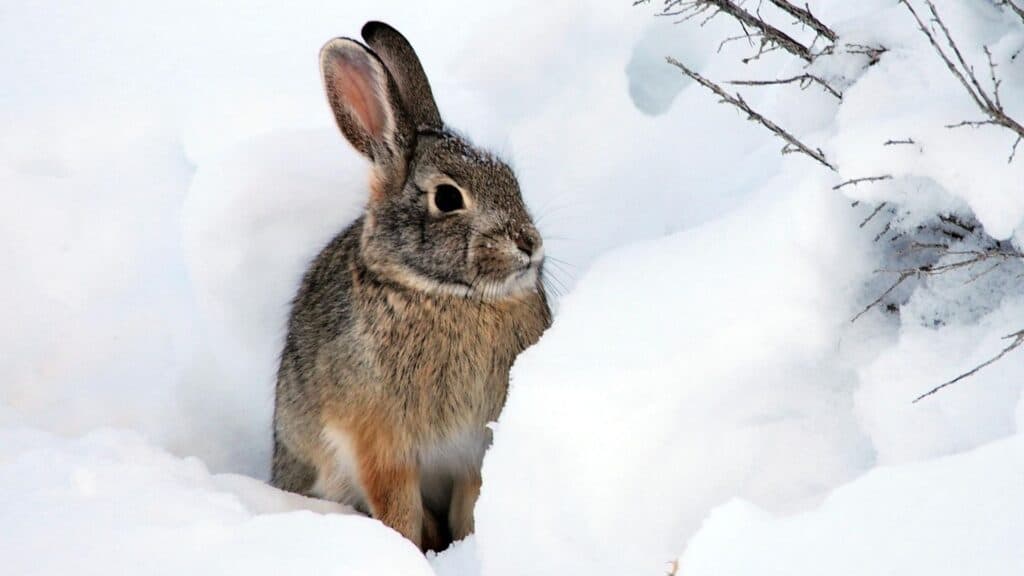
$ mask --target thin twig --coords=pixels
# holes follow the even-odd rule
[[[980,273],[972,275],[969,279],[964,282],[964,285],[971,284],[990,273],[999,267],[1004,263],[1002,262],[994,262],[991,266]]]
[[[1013,339],[1011,343],[1000,351],[998,354],[992,357],[968,371],[961,374],[955,378],[935,387],[914,399],[911,403],[916,403],[921,400],[936,393],[945,388],[975,374],[981,370],[999,360],[1008,353],[1024,344],[1024,330],[1019,331],[1005,336],[1004,339]]]
[[[833,187],[832,190],[838,190],[849,185],[856,185],[863,182],[872,182],[892,179],[892,175],[886,174],[886,175],[866,177],[857,178],[845,181]]]
[[[998,124],[992,120],[981,120],[979,121],[963,121],[951,124],[944,125],[945,127],[950,129],[964,127],[977,127]]]
[[[877,242],[891,230],[892,222],[888,220],[883,227],[876,235],[873,239],[874,242]]]
[[[1015,148],[1020,139],[1024,137],[1024,126],[1008,115],[1001,104],[999,90],[1001,82],[996,75],[995,66],[988,48],[984,47],[988,62],[993,86],[991,95],[982,87],[971,66],[967,64],[959,48],[931,0],[924,0],[932,15],[932,21],[939,27],[952,54],[952,59],[941,46],[933,33],[925,24],[908,0],[899,0],[909,11],[917,23],[919,28],[946,66],[961,84],[978,107],[989,119],[981,121],[966,121],[946,126],[951,128],[967,126],[999,125],[1018,134],[1009,158],[1011,163],[1015,155]]]
[[[871,220],[883,209],[887,206],[887,202],[882,202],[875,208],[873,212],[860,223],[859,228],[863,228]]]
[[[771,80],[739,80],[726,82],[727,84],[738,85],[750,85],[754,86],[763,85],[777,85],[798,82],[803,90],[811,84],[818,84],[825,90],[840,100],[842,100],[842,93],[833,88],[825,81],[819,77],[808,73],[804,73],[799,75],[787,78]]]
[[[1022,22],[1024,22],[1024,7],[1019,6],[1011,0],[998,0],[997,5],[1003,6],[1007,6],[1021,18]]]
[[[999,90],[1002,82],[996,75],[996,65],[993,60],[991,52],[988,46],[983,45],[983,50],[986,56],[990,74],[990,79],[993,86],[993,91],[995,103],[997,107],[1002,108]]]
[[[854,316],[850,321],[851,323],[855,322],[862,316],[872,309],[899,286],[908,278],[916,275],[916,271],[912,270],[903,271],[895,282],[872,302]]]
[[[762,38],[762,42],[775,45],[808,62],[813,61],[813,56],[809,48],[779,29],[744,9],[737,3],[731,0],[693,0],[687,1],[668,2],[662,12],[663,15],[682,15],[687,20],[714,8],[711,18],[720,13],[729,14],[743,26],[757,31]],[[758,56],[767,50],[761,49]]]
[[[845,48],[846,52],[852,54],[861,54],[867,56],[869,60],[867,66],[868,67],[875,65],[880,61],[882,55],[889,50],[883,46],[874,46],[855,43],[846,43]]]
[[[881,270],[885,272],[898,272],[902,274],[907,273],[924,276],[938,276],[954,270],[972,266],[979,263],[994,259],[1005,261],[1024,258],[1024,254],[1016,252],[994,249],[992,250],[980,250],[958,251],[944,250],[944,255],[955,256],[971,256],[964,259],[937,265],[925,265],[912,268],[893,270]],[[942,249],[947,247],[940,245],[919,245],[917,247]]]
[[[797,151],[810,157],[831,170],[837,171],[836,167],[829,163],[820,149],[813,150],[804,144],[789,133],[751,108],[739,94],[731,95],[718,85],[700,75],[672,57],[666,57],[668,63],[678,68],[688,76],[720,97],[724,103],[728,103],[746,113],[749,120],[759,123],[785,141],[787,145],[784,149],[784,154],[788,151]]]
[[[725,46],[729,43],[737,40],[741,40],[746,39],[751,46],[753,46],[752,35],[744,30],[744,34],[728,37],[721,41],[718,46],[717,51],[720,53]]]
[[[917,143],[911,138],[907,138],[901,140],[891,139],[884,142],[883,146],[902,145],[912,145]]]
[[[809,7],[801,8],[790,3],[784,0],[769,0],[773,4],[806,25],[815,30],[816,33],[826,38],[831,42],[835,42],[838,37],[836,33],[814,16],[810,11]]]

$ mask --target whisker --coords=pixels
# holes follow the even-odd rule
[[[548,262],[552,266],[545,271],[551,273],[552,277],[558,279],[564,286],[567,284],[566,280],[571,281],[575,281],[575,274],[573,271],[566,269],[564,264],[555,260]],[[569,278],[560,278],[558,274],[562,274]]]
[[[558,274],[564,274],[567,278],[558,278],[561,280],[575,280],[574,274],[562,267],[562,265],[556,262],[550,262],[551,266],[547,271],[552,273],[553,276],[558,276]]]
[[[551,282],[559,288],[559,292],[566,293],[568,290],[567,286],[559,279],[554,275],[550,275],[548,278]]]
[[[573,268],[578,270],[578,266],[570,262],[556,257],[551,255],[547,255],[546,258],[554,262],[557,262]]]
[[[551,202],[542,209],[540,214],[535,219],[535,224],[539,225],[542,221],[550,215],[554,214],[569,208],[573,208],[575,204],[569,203],[565,203],[560,205],[552,206],[551,205],[554,201]]]

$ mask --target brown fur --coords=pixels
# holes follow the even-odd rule
[[[519,353],[539,339],[551,320],[541,280],[542,243],[522,203],[515,180],[507,166],[434,123],[440,121],[422,68],[403,36],[377,22],[364,28],[364,38],[387,55],[385,65],[371,52],[353,40],[333,40],[323,51],[325,84],[340,127],[355,147],[374,161],[367,213],[325,247],[307,271],[295,300],[279,371],[275,407],[272,482],[281,488],[347,503],[378,518],[424,549],[437,549],[474,531],[473,508],[481,487],[480,464],[491,435],[486,425],[498,417],[506,397],[509,369]],[[448,215],[433,205],[435,187],[450,183],[466,195],[465,209]],[[425,125],[431,130],[422,138],[409,127]],[[385,106],[383,116],[363,112]]]

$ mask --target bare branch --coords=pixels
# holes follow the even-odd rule
[[[996,251],[976,251],[964,253],[972,255],[972,257],[947,264],[944,264],[932,267],[921,267],[914,270],[923,274],[933,275],[937,275],[961,268],[972,266],[975,264],[995,258],[1005,260],[1020,258],[1020,254]],[[957,255],[957,252],[947,252],[947,254]]]
[[[772,4],[778,7],[809,27],[815,30],[816,33],[832,42],[836,41],[838,37],[836,33],[814,16],[810,11],[809,7],[803,8],[796,6],[785,0],[770,0]]]
[[[856,185],[863,182],[872,182],[892,179],[892,175],[886,174],[886,175],[857,178],[845,181],[833,187],[832,190],[838,190],[849,185]]]
[[[1002,107],[999,90],[1001,85],[1001,82],[996,75],[996,66],[993,60],[991,52],[988,46],[983,46],[983,50],[986,55],[987,60],[990,72],[990,76],[993,87],[993,94],[996,106],[997,106],[1001,109]]]
[[[744,58],[741,61],[746,64],[759,59],[763,55],[780,49],[778,45],[767,41],[762,38],[758,52],[752,56]]]
[[[883,209],[887,206],[887,202],[882,202],[873,210],[871,214],[867,217],[859,224],[859,228],[863,228],[871,220]]]
[[[998,124],[992,120],[983,120],[981,121],[962,121],[957,123],[945,125],[946,128],[973,127],[977,127]]]
[[[1024,7],[1017,5],[1014,1],[1010,0],[998,0],[997,5],[1010,7],[1008,8],[1016,13],[1021,19],[1024,23]]]
[[[964,282],[965,285],[974,283],[976,281],[980,278],[985,276],[993,271],[1000,266],[1004,262],[996,262],[982,272],[977,274],[972,275],[969,279]]]
[[[892,139],[888,140],[883,144],[884,146],[901,145],[913,145],[917,143],[911,138],[901,139],[902,140]]]
[[[662,15],[683,15],[685,20],[692,18],[711,9],[715,10],[711,17],[719,13],[725,13],[731,16],[746,28],[755,30],[765,43],[769,43],[781,48],[807,62],[814,60],[810,49],[784,32],[744,9],[737,3],[731,0],[693,0],[685,2],[669,2],[663,10]],[[762,48],[758,56],[766,51]]]
[[[971,376],[988,366],[999,360],[1008,353],[1024,344],[1024,330],[1019,331],[1005,336],[1004,339],[1013,339],[1009,345],[1004,348],[996,355],[992,357],[968,371],[961,374],[955,378],[935,387],[914,399],[911,403],[916,403],[921,400],[936,393],[941,390],[947,387]]]
[[[991,79],[993,85],[991,94],[982,87],[973,70],[967,63],[945,24],[931,0],[924,0],[932,15],[932,20],[940,29],[956,62],[943,50],[935,36],[922,20],[908,0],[899,0],[910,12],[916,21],[918,26],[952,74],[956,77],[971,98],[988,119],[983,121],[964,121],[947,127],[998,125],[1015,132],[1017,136],[1009,158],[1012,163],[1017,144],[1024,135],[1024,126],[1006,114],[1000,100],[999,90],[1001,82],[997,77],[990,50],[983,47],[988,60]]]
[[[728,37],[721,41],[718,46],[717,52],[721,52],[724,47],[729,43],[738,40],[746,39],[751,46],[753,46],[753,36],[748,32],[744,29],[744,34]]]
[[[897,278],[886,290],[851,320],[854,321],[881,302],[910,277],[922,279],[964,270],[969,276],[963,284],[969,284],[990,273],[998,267],[1012,261],[1024,264],[1024,254],[1007,243],[997,241],[986,236],[979,224],[952,214],[944,215],[940,214],[937,221],[930,224],[919,224],[917,230],[926,234],[924,241],[912,240],[894,253],[899,260],[909,259],[909,263],[903,267],[877,270],[877,272],[896,274]],[[957,241],[971,236],[984,240],[981,247],[968,249],[954,249],[948,241],[934,237],[937,233]],[[875,238],[876,242],[890,230],[894,220],[899,219],[890,208],[889,213],[895,215],[884,224],[884,228]],[[878,206],[861,224],[862,228],[880,213],[884,206]],[[988,263],[984,270],[975,270],[975,266]],[[890,239],[894,241],[907,233],[901,232]]]
[[[777,85],[798,82],[801,88],[805,89],[812,84],[817,84],[841,101],[842,99],[842,93],[834,89],[825,81],[819,77],[808,73],[787,78],[771,80],[739,80],[726,82],[727,84],[738,85],[750,85],[754,86],[761,85]]]
[[[861,54],[867,56],[869,60],[867,66],[870,67],[880,61],[881,57],[888,49],[883,46],[875,46],[853,43],[846,43],[845,48],[846,52],[852,54]]]
[[[891,230],[892,223],[891,221],[887,221],[882,229],[877,233],[873,239],[874,242],[877,242]]]
[[[850,320],[851,323],[857,320],[884,300],[884,299],[907,279],[915,275],[917,271],[909,270],[901,273],[896,281],[878,297],[859,312]]]
[[[836,167],[829,163],[820,149],[813,150],[801,142],[789,133],[751,108],[739,94],[731,95],[718,85],[690,69],[674,58],[666,58],[668,63],[678,68],[688,76],[720,97],[724,103],[728,103],[746,113],[749,120],[759,123],[782,139],[786,142],[783,153],[795,151],[805,154],[831,170],[836,171]]]

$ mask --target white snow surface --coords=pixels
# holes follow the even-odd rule
[[[0,236],[7,258],[0,299],[0,552],[6,574],[437,574],[446,576],[666,574],[677,558],[680,574],[1020,574],[1024,569],[1023,351],[1018,350],[972,377],[914,405],[912,398],[997,354],[1024,324],[1021,268],[1009,266],[966,285],[964,275],[914,289],[898,318],[876,310],[850,322],[887,285],[873,231],[859,226],[879,201],[900,205],[907,230],[937,213],[970,210],[991,236],[1024,245],[1024,158],[1008,164],[1012,135],[996,127],[946,129],[980,114],[900,5],[887,0],[809,2],[848,42],[889,48],[874,67],[854,56],[833,59],[829,73],[847,77],[842,103],[813,87],[744,88],[747,102],[823,150],[840,168],[835,174],[798,155],[778,155],[780,143],[662,61],[669,54],[715,79],[799,74],[801,64],[776,51],[747,66],[745,43],[717,44],[737,32],[720,16],[702,27],[654,17],[650,4],[522,1],[495,3],[432,2],[429,10],[398,1],[177,3],[163,7],[101,0],[81,5],[10,5],[0,19],[0,195]],[[290,299],[308,260],[358,213],[365,199],[366,164],[337,133],[321,92],[315,54],[326,38],[356,34],[370,18],[391,22],[413,40],[447,121],[510,160],[543,233],[558,294],[555,324],[514,366],[509,398],[485,461],[476,535],[426,559],[391,529],[334,504],[287,494],[267,486],[274,371]],[[987,73],[982,43],[992,49],[1008,114],[1024,118],[1024,42],[1024,25],[994,3],[935,1],[970,62]],[[843,180],[881,174],[893,179],[831,190]],[[908,138],[914,145],[882,146],[886,140]]]
[[[988,576],[1012,576],[1024,573],[1024,549],[1020,535],[1024,529],[1024,437],[1016,435],[962,454],[909,465],[877,468],[851,484],[838,488],[816,509],[786,518],[777,518],[739,499],[714,510],[679,562],[679,573],[695,576],[808,576],[826,573],[838,576],[873,574],[984,574]],[[979,498],[978,494],[997,494],[999,498]]]

